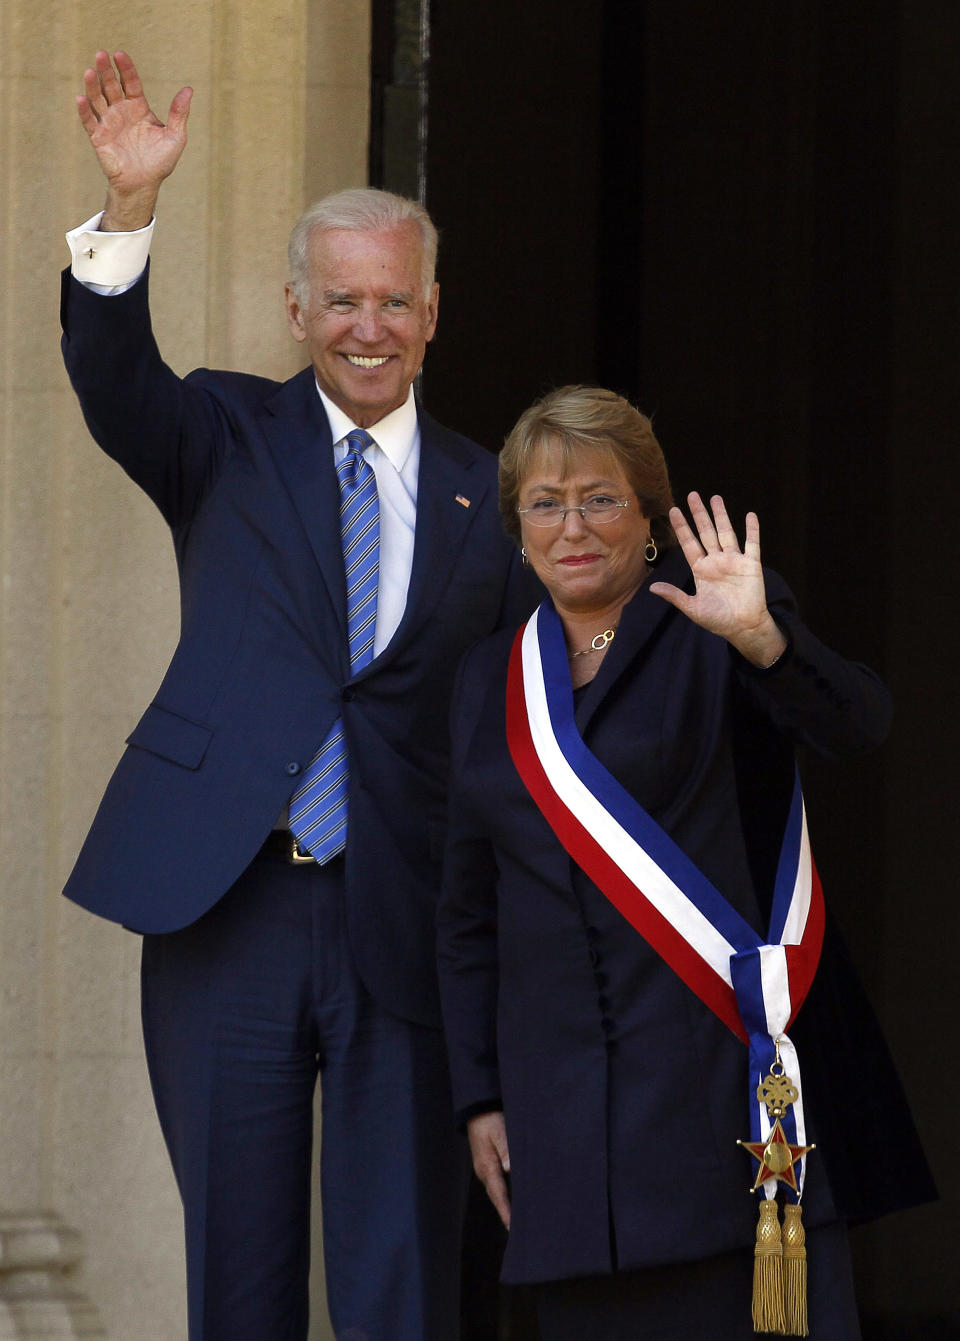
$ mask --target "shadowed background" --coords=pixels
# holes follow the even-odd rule
[[[942,1203],[859,1230],[855,1243],[865,1334],[872,1338],[960,1336],[956,1166],[953,1149],[958,1092],[952,1023],[960,1002],[954,958],[958,731],[956,514],[960,305],[957,278],[960,10],[943,0],[720,5],[694,0],[669,5],[613,0],[564,9],[493,0],[480,11],[435,0],[430,37],[425,198],[448,241],[441,258],[441,334],[425,365],[424,394],[436,414],[494,446],[535,394],[555,384],[591,380],[619,389],[653,417],[678,493],[722,491],[734,516],[758,511],[765,559],[787,576],[812,627],[836,648],[881,670],[895,694],[896,725],[884,750],[863,760],[803,762],[814,848],[827,893],[886,1028],[941,1189]]]

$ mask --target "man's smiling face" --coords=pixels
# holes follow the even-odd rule
[[[287,285],[288,322],[295,339],[306,344],[321,390],[360,427],[371,427],[406,400],[408,391],[424,357],[426,343],[433,338],[437,318],[438,286],[432,283],[425,292],[422,270],[422,245],[417,225],[405,224],[385,231],[363,232],[339,229],[315,231],[308,243],[308,280],[305,293]]]

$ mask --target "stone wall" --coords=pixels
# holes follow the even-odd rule
[[[109,1337],[128,1341],[177,1341],[185,1335],[180,1207],[151,1103],[140,1039],[137,938],[76,909],[58,895],[123,742],[162,676],[177,633],[175,572],[166,529],[152,507],[90,441],[59,361],[58,271],[69,259],[62,232],[99,208],[103,193],[98,169],[73,108],[82,73],[99,44],[131,51],[159,116],[183,82],[195,86],[187,153],[161,196],[153,259],[154,320],[161,349],[178,372],[203,364],[287,376],[300,365],[300,350],[287,336],[283,305],[286,233],[304,204],[329,190],[365,183],[368,112],[369,10],[364,0],[214,0],[209,6],[97,0],[84,7],[40,0],[5,0],[0,9],[0,267],[0,1128],[0,1337],[31,1335],[30,1301],[81,1290],[93,1308],[76,1306],[76,1329],[55,1335],[99,1335],[96,1310]],[[322,1316],[314,1335],[328,1336]]]

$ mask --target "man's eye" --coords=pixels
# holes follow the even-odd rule
[[[406,300],[396,298],[398,299],[391,299],[386,306],[393,310],[406,310],[408,306]]]

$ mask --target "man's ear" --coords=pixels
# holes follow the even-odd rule
[[[439,297],[439,283],[434,283],[431,296],[427,304],[428,319],[425,338],[427,342],[432,341],[436,329],[438,313]]]
[[[292,284],[288,282],[285,288],[285,296],[288,324],[293,338],[300,343],[306,339],[306,332],[303,320],[302,308],[298,297]]]

